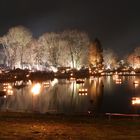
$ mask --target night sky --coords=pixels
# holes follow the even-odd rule
[[[30,29],[35,37],[39,36],[46,32],[56,32],[65,30],[70,29],[76,29],[87,32],[90,36],[91,39],[98,37],[102,44],[103,48],[111,48],[120,56],[125,55],[130,52],[136,47],[140,46],[140,1],[138,0],[84,0],[49,0],[0,0],[0,36],[4,35],[10,27],[18,25],[22,25]]]

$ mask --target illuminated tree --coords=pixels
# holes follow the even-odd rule
[[[39,42],[43,45],[45,49],[46,55],[48,58],[48,62],[54,66],[71,66],[71,64],[73,68],[84,64],[85,56],[87,56],[86,53],[87,48],[89,41],[88,36],[84,33],[76,31],[65,31],[62,33],[47,33],[43,35],[39,38]]]
[[[96,38],[93,42],[90,43],[89,48],[89,53],[88,54],[89,58],[89,62],[90,66],[95,67],[100,67],[98,68],[102,67],[103,59],[102,53],[103,51],[100,41]]]
[[[29,30],[24,27],[20,26],[10,28],[7,34],[1,38],[0,37],[0,42],[2,43],[7,60],[7,65],[11,67],[12,68],[16,67],[23,68],[23,66],[27,68],[33,68],[35,65],[37,69],[42,66],[50,66],[52,65],[56,67],[61,66],[63,67],[70,66],[74,68],[77,68],[88,64],[88,54],[89,38],[87,34],[83,32],[80,32],[75,30],[69,31],[65,31],[61,33],[46,33],[41,36],[37,40],[32,38],[32,35]]]
[[[114,54],[113,50],[109,49],[107,49],[103,51],[103,55],[104,63],[105,68],[110,69],[114,68],[117,64],[117,57],[115,53]]]
[[[1,39],[1,44],[3,45],[4,53],[6,57],[6,65],[10,67],[11,68],[13,68],[14,67],[16,63],[17,53],[17,46],[12,46],[9,41],[7,37],[5,36],[4,35]],[[10,47],[11,46],[13,47]]]
[[[69,50],[67,46],[67,44],[68,42],[64,40],[62,40],[62,37],[59,41],[60,52],[58,53],[60,54],[58,62],[59,66],[64,67],[70,67],[70,64],[71,60]]]
[[[4,52],[2,48],[0,46],[0,64],[5,64],[6,56],[5,57]]]
[[[45,55],[44,60],[46,59],[48,64],[56,67],[60,66],[64,67],[69,66],[70,55],[67,47],[67,41],[63,40],[60,33],[59,34],[57,33],[46,33],[39,38],[39,43],[43,46],[44,50],[44,57]]]
[[[53,33],[46,33],[42,35],[39,39],[40,44],[44,47],[44,50],[46,54],[46,57],[48,57],[48,60],[49,64],[55,66],[55,67],[58,66],[59,62],[59,61],[60,52],[62,51],[60,47],[61,47],[60,44],[60,39],[59,34]]]
[[[21,66],[19,67],[23,68],[24,57],[27,44],[29,43],[32,38],[32,36],[28,29],[22,26],[18,26],[16,27],[10,28],[7,34],[7,35],[4,36],[2,40],[3,40],[3,43],[2,43],[4,47],[6,55],[8,60],[8,64],[12,67],[14,64],[14,66],[18,64],[20,64],[17,66]]]
[[[87,60],[86,62],[87,58],[87,47],[89,44],[89,39],[87,34],[83,32],[79,32],[75,30],[71,30],[73,31],[64,31],[63,34],[63,38],[66,42],[67,40],[67,47],[68,47],[71,59],[71,65],[73,68],[77,68],[85,64],[86,64]]]
[[[136,47],[138,48],[135,48],[134,52],[129,55],[127,59],[128,63],[132,66],[134,67],[132,68],[140,68],[140,47]]]
[[[41,52],[42,52],[41,46],[40,48],[38,41],[36,39],[32,39],[28,44],[25,51],[25,55],[24,56],[26,57],[25,61],[26,59],[25,63],[29,66],[30,69],[33,68],[39,69],[39,66],[42,61],[42,58],[43,56]]]

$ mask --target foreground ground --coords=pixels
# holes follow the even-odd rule
[[[0,113],[0,140],[3,139],[10,139],[14,140],[18,139],[25,140],[140,140],[140,119],[125,118],[117,119],[111,119],[110,121],[106,118],[101,119],[101,118],[96,119],[92,117],[73,116],[55,115],[46,115],[32,114],[10,113]]]

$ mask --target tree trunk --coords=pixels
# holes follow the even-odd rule
[[[73,54],[71,46],[70,47],[70,53],[72,62],[72,66],[74,69],[74,61]]]

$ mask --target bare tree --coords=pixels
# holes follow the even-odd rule
[[[60,39],[59,42],[60,51],[59,54],[60,54],[58,62],[59,66],[64,67],[70,67],[70,65],[71,59],[69,50],[68,45],[67,47],[68,42],[62,39]]]
[[[49,64],[55,66],[56,68],[59,64],[59,61],[62,49],[61,42],[61,35],[56,33],[46,33],[42,35],[39,39],[39,43],[43,45],[41,46],[44,46],[46,57],[48,58],[48,62]]]
[[[3,47],[4,45],[6,55],[8,59],[8,61],[15,61],[15,63],[19,63],[22,68],[23,68],[23,61],[24,63],[23,57],[25,54],[26,47],[29,42],[32,38],[32,36],[28,29],[22,26],[16,26],[18,27],[14,27],[10,29],[9,29],[8,33],[3,38]]]
[[[103,55],[104,63],[105,68],[110,69],[114,68],[117,64],[117,57],[115,53],[114,54],[113,50],[109,49],[107,49],[103,51]]]
[[[29,30],[22,26],[18,26],[10,29],[9,30],[7,34],[0,39],[0,41],[3,45],[7,59],[8,65],[12,67],[19,67],[23,68],[23,64],[25,67],[25,64],[29,66],[31,69],[34,65],[38,65],[37,66],[46,64],[55,66],[56,67],[60,66],[64,67],[67,66],[71,66],[74,68],[85,65],[87,64],[88,54],[89,37],[86,33],[77,31],[76,30],[70,31],[65,31],[61,33],[46,33],[41,36],[38,40],[32,38],[32,35]]]
[[[47,63],[47,56],[45,56],[45,51],[46,51],[44,47],[38,40],[33,40],[35,41],[31,43],[34,43],[31,45],[34,45],[34,51],[33,49],[34,55],[34,61],[37,67],[37,69],[41,69],[41,65],[42,66],[46,65],[44,64]]]
[[[135,48],[134,52],[129,55],[127,59],[128,63],[132,66],[134,67],[132,68],[140,68],[140,47],[136,47],[138,48]]]
[[[92,67],[96,67],[101,68],[102,66],[103,61],[103,57],[102,53],[103,51],[100,41],[96,38],[95,40],[90,43],[89,48],[89,54],[88,52],[89,60],[89,65]]]
[[[67,41],[67,46],[69,49],[70,54],[71,58],[72,67],[75,68],[79,67],[80,66],[85,64],[84,60],[85,61],[86,60],[88,47],[87,47],[89,44],[89,38],[87,34],[83,32],[75,31],[77,30],[73,30],[71,31],[64,31],[62,35],[64,40]]]
[[[25,54],[23,58],[25,63],[27,64],[28,68],[32,69],[34,66],[36,62],[36,55],[37,51],[36,53],[36,48],[38,48],[38,43],[36,39],[32,39],[27,45],[26,47]]]

